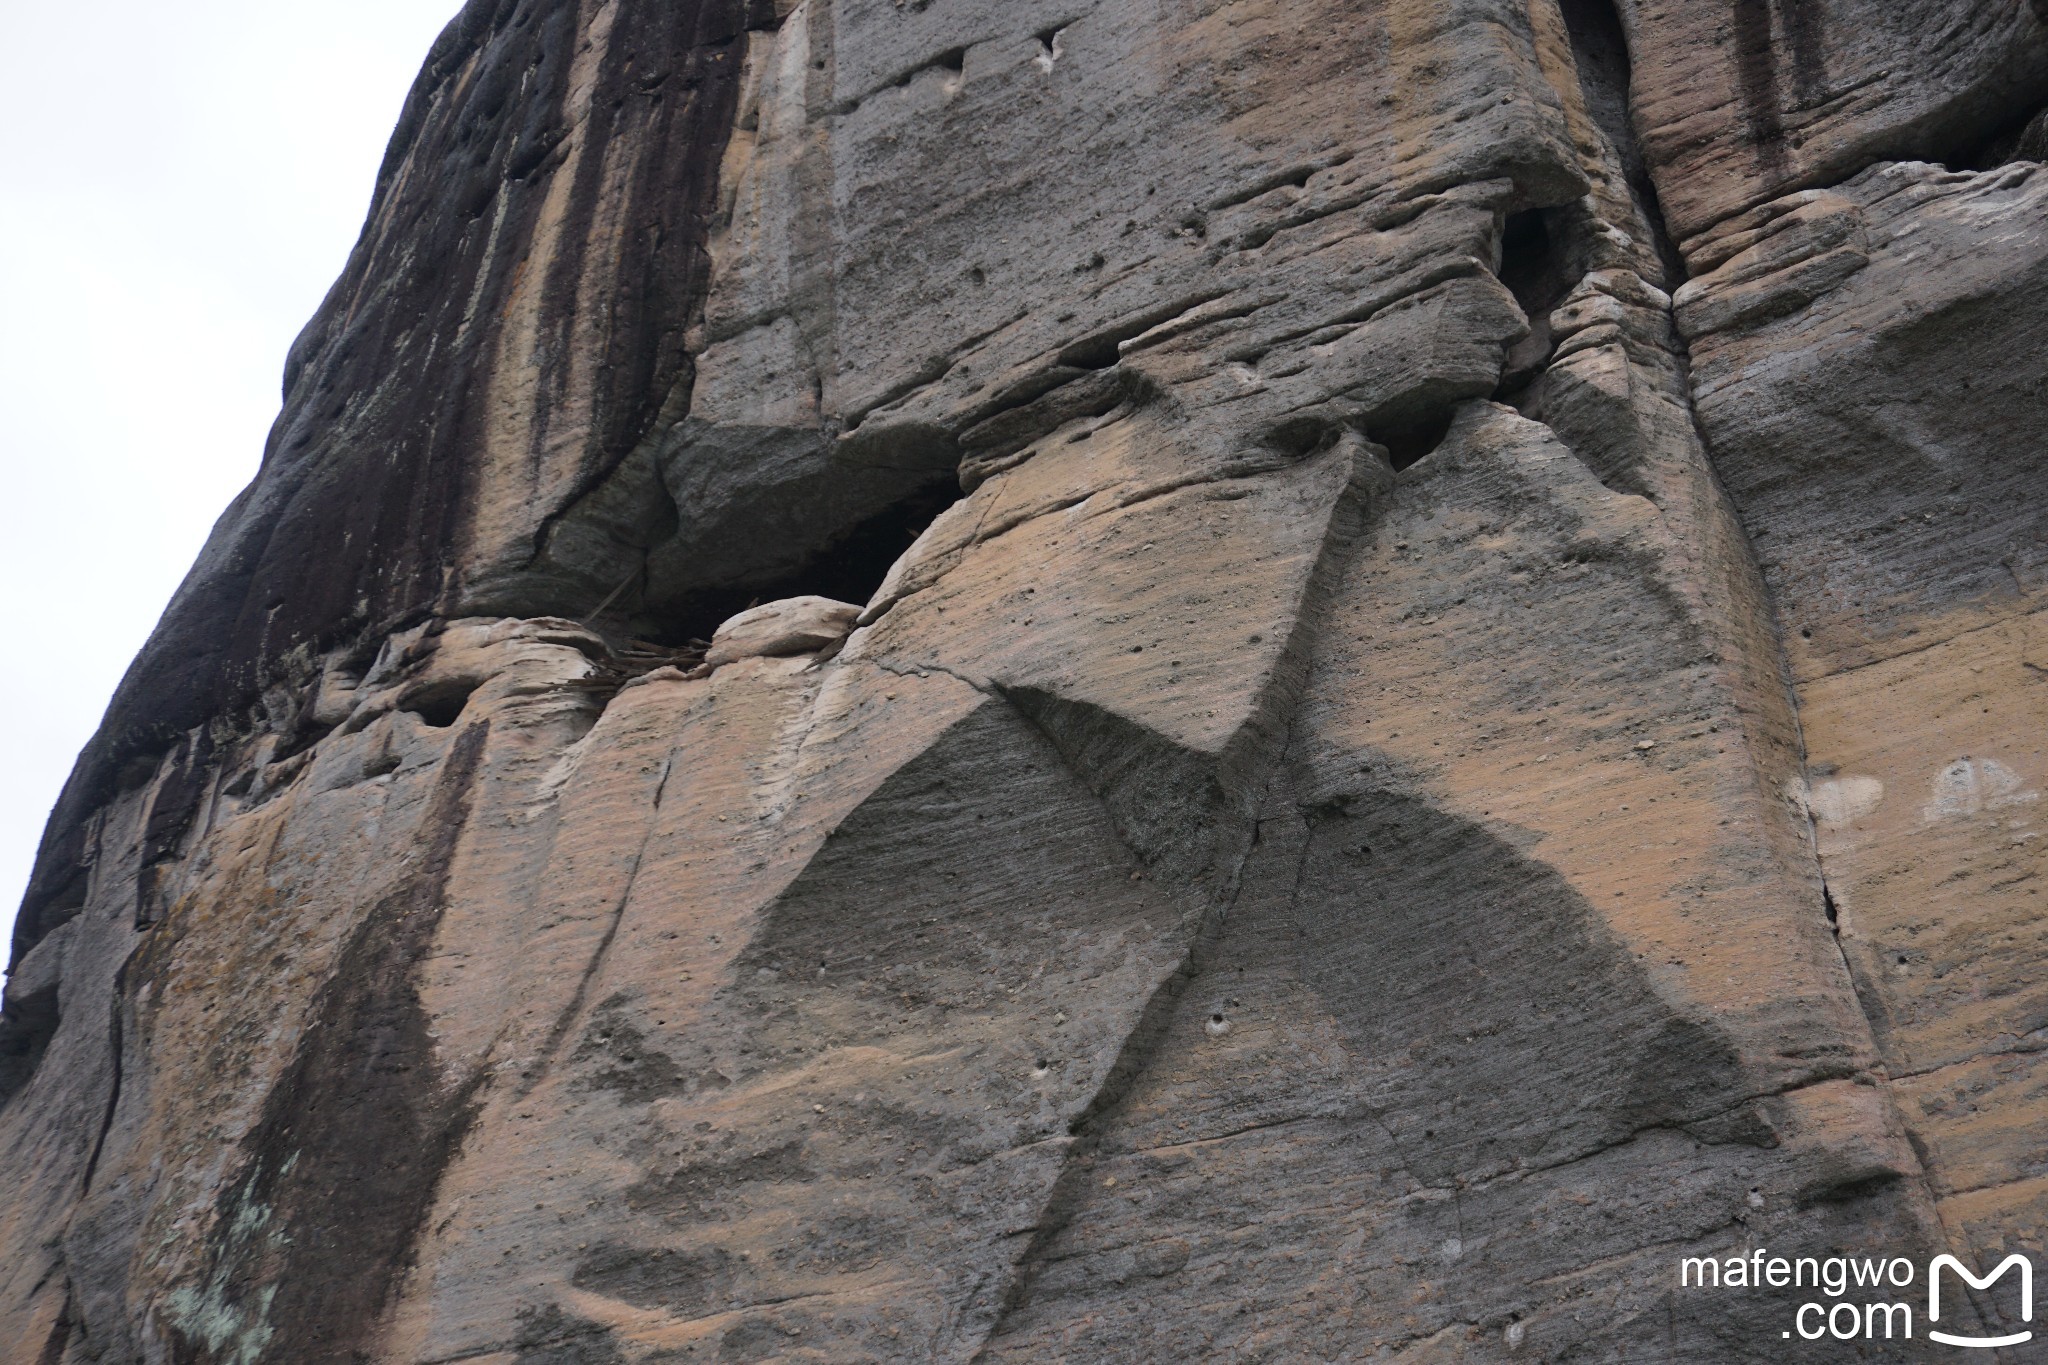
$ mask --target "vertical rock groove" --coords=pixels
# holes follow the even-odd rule
[[[1778,55],[1774,41],[1772,0],[1730,0],[1739,85],[1745,122],[1760,167],[1766,174],[1783,175],[1787,164],[1778,80]]]
[[[1642,151],[1631,100],[1632,70],[1627,37],[1613,0],[1560,0],[1560,8],[1569,34],[1581,91],[1590,115],[1608,140],[1639,210],[1653,234],[1655,250],[1671,287],[1683,281],[1688,272],[1666,225],[1655,181]]]
[[[240,1150],[240,1172],[225,1185],[215,1216],[221,1226],[204,1288],[173,1293],[168,1315],[179,1336],[178,1355],[193,1361],[348,1362],[371,1353],[393,1291],[406,1271],[440,1176],[463,1138],[482,1075],[442,1075],[418,988],[418,974],[442,914],[453,860],[468,823],[474,785],[491,729],[487,720],[463,730],[442,763],[422,822],[432,834],[401,884],[364,913],[314,1008],[296,1054]]]

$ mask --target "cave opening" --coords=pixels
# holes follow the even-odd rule
[[[1509,290],[1528,320],[1529,334],[1507,348],[1495,400],[1511,402],[1548,364],[1554,349],[1550,318],[1583,273],[1582,253],[1570,250],[1569,225],[1562,220],[1570,210],[1529,209],[1509,215],[1503,222],[1497,278]]]
[[[655,601],[632,623],[635,634],[653,644],[674,648],[707,643],[721,623],[752,606],[781,599],[815,595],[858,605],[868,604],[898,559],[935,520],[962,497],[957,474],[949,467],[914,485],[881,508],[863,515],[852,509],[821,509],[818,521],[825,530],[791,569],[768,577],[696,586]]]
[[[2048,106],[2029,109],[1957,154],[1939,159],[1950,170],[1985,171],[2018,161],[2048,162]]]
[[[1410,468],[1435,450],[1446,436],[1454,415],[1452,407],[1443,407],[1425,413],[1419,416],[1372,428],[1367,437],[1387,450],[1391,466],[1397,473]]]

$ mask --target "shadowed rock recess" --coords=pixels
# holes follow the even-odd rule
[[[1930,1358],[1920,1280],[1913,1339],[1786,1341],[1809,1287],[1682,1288],[1681,1257],[2042,1255],[2048,1194],[2048,142],[2048,4],[1997,0],[471,0],[426,59],[346,271],[291,353],[271,443],[120,689],[53,815],[15,934],[0,1030],[0,1365],[982,1361],[1751,1361]],[[2028,1331],[2014,1280],[1946,1298],[1941,1328],[1978,1336]]]

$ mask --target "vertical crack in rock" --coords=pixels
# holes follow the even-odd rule
[[[592,983],[600,972],[616,938],[659,821],[661,808],[677,754],[672,750],[663,760],[648,813],[646,828],[629,865],[624,881],[604,930],[582,970],[573,993],[551,1027],[542,1046],[523,1076],[515,1095],[522,1099],[538,1085],[555,1059],[576,1021],[582,1016]]]
[[[1024,1306],[1052,1248],[1085,1205],[1094,1157],[1133,1091],[1161,1051],[1189,988],[1208,968],[1207,956],[1226,931],[1294,741],[1295,712],[1313,660],[1316,634],[1359,543],[1371,498],[1389,489],[1389,470],[1353,439],[1353,472],[1328,521],[1282,650],[1243,731],[1230,747],[1241,751],[1218,759],[1192,754],[1103,710],[1067,702],[1035,689],[1005,689],[1015,705],[1057,749],[1069,770],[1110,807],[1126,845],[1168,880],[1191,886],[1203,902],[1178,953],[1178,960],[1150,992],[1096,1091],[1068,1127],[1074,1138],[970,1360],[982,1361],[1012,1315]],[[1179,819],[1160,820],[1156,810],[1161,804],[1192,806]],[[1190,792],[1208,794],[1190,803]]]
[[[1797,689],[1787,675],[1784,686],[1795,729],[1798,782],[1797,803],[1811,861],[1813,879],[1821,894],[1820,912],[1855,1001],[1875,1039],[1882,1044],[1888,1031],[1882,995],[1857,965],[1843,941],[1845,929],[1841,919],[1841,908],[1829,882],[1829,872],[1812,795],[1817,776],[1809,750]],[[1928,1169],[1925,1154],[1915,1147],[1915,1155],[1919,1159],[1921,1181],[1932,1190],[1932,1172]],[[1896,1094],[1886,1087],[1896,1104]]]
[[[1625,32],[1613,0],[1560,0],[1587,107],[1620,161],[1631,196],[1654,235],[1653,247],[1673,284],[1688,278],[1683,256],[1668,234],[1655,186],[1637,136],[1631,101],[1632,65]],[[1785,174],[1784,134],[1778,115],[1777,50],[1773,43],[1772,12],[1775,7],[1791,47],[1799,98],[1812,99],[1824,80],[1817,9],[1798,0],[1733,0],[1734,41],[1741,88],[1758,153],[1771,174]],[[1876,1033],[1882,1020],[1872,1012],[1872,998],[1843,948],[1836,901],[1829,888],[1816,823],[1804,793],[1813,778],[1796,692],[1781,663],[1781,688],[1793,723],[1801,785],[1801,817],[1830,935],[1867,1023]],[[1672,338],[1686,414],[1703,452],[1712,452],[1693,393],[1691,352],[1683,336]],[[1743,550],[1761,583],[1761,570],[1754,547],[1744,535]],[[1536,290],[1509,277],[1504,266],[1503,279],[1521,297]],[[1774,618],[1772,636],[1784,661],[1781,626]],[[1767,602],[1775,619],[1778,603]]]
[[[362,1360],[373,1346],[391,1294],[401,1281],[442,1170],[462,1140],[484,1072],[462,1077],[441,1075],[414,977],[439,924],[453,860],[467,822],[474,783],[491,728],[486,720],[469,727],[450,745],[421,823],[426,838],[413,871],[363,916],[314,1007],[294,1058],[241,1147],[245,1173],[225,1187],[216,1208],[203,1285],[180,1288],[166,1302],[180,1357],[202,1365],[327,1365]]]
[[[1084,1206],[1090,1189],[1094,1155],[1113,1126],[1117,1113],[1162,1046],[1190,984],[1202,974],[1204,949],[1217,941],[1230,909],[1226,901],[1202,915],[1178,965],[1159,982],[1147,999],[1094,1095],[1068,1127],[1074,1140],[1064,1156],[1060,1171],[1042,1204],[1006,1283],[997,1295],[984,1332],[968,1361],[984,1361],[991,1345],[1002,1335],[1007,1319],[1029,1300],[1032,1287],[1053,1245]]]
[[[128,973],[133,954],[116,971],[113,978],[108,1025],[109,1086],[105,1106],[86,1161],[80,1187],[82,1193],[90,1193],[109,1134],[115,1122],[122,1095],[126,1030],[124,1015],[129,1006]]]
[[[1559,0],[1578,72],[1580,89],[1590,116],[1606,137],[1619,160],[1624,181],[1652,234],[1654,249],[1665,270],[1665,288],[1670,289],[1686,278],[1686,267],[1666,225],[1659,195],[1638,135],[1631,97],[1633,74],[1626,34],[1613,0]],[[1806,6],[1796,0],[1792,7],[1801,10]]]

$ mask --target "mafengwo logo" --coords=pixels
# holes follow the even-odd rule
[[[1762,1247],[1743,1257],[1681,1259],[1681,1289],[1813,1288],[1832,1302],[1802,1302],[1782,1337],[1813,1341],[1891,1340],[1915,1338],[1914,1287],[1921,1279],[1916,1264],[1907,1258],[1773,1257]],[[1949,1325],[1961,1325],[1964,1286],[1986,1293],[2016,1270],[2020,1322],[2033,1322],[2033,1265],[2027,1256],[2014,1252],[1982,1278],[1953,1254],[1934,1257],[1925,1274],[1926,1339],[1960,1349],[2016,1346],[2033,1339],[2031,1327],[1999,1336],[1943,1330],[1944,1280],[1948,1283]]]
[[[2026,1256],[2016,1253],[2007,1257],[1987,1276],[1981,1279],[1974,1275],[1954,1256],[1945,1254],[1935,1258],[1929,1269],[1929,1324],[1940,1319],[1941,1273],[1946,1267],[1979,1291],[1989,1290],[1993,1283],[2015,1268],[2019,1271],[2021,1319],[2027,1323],[2032,1321],[2032,1265]],[[1971,1338],[1946,1333],[1929,1326],[1929,1339],[1948,1345],[1970,1347],[1996,1347],[2020,1344],[2032,1339],[2031,1329],[1993,1338]]]

